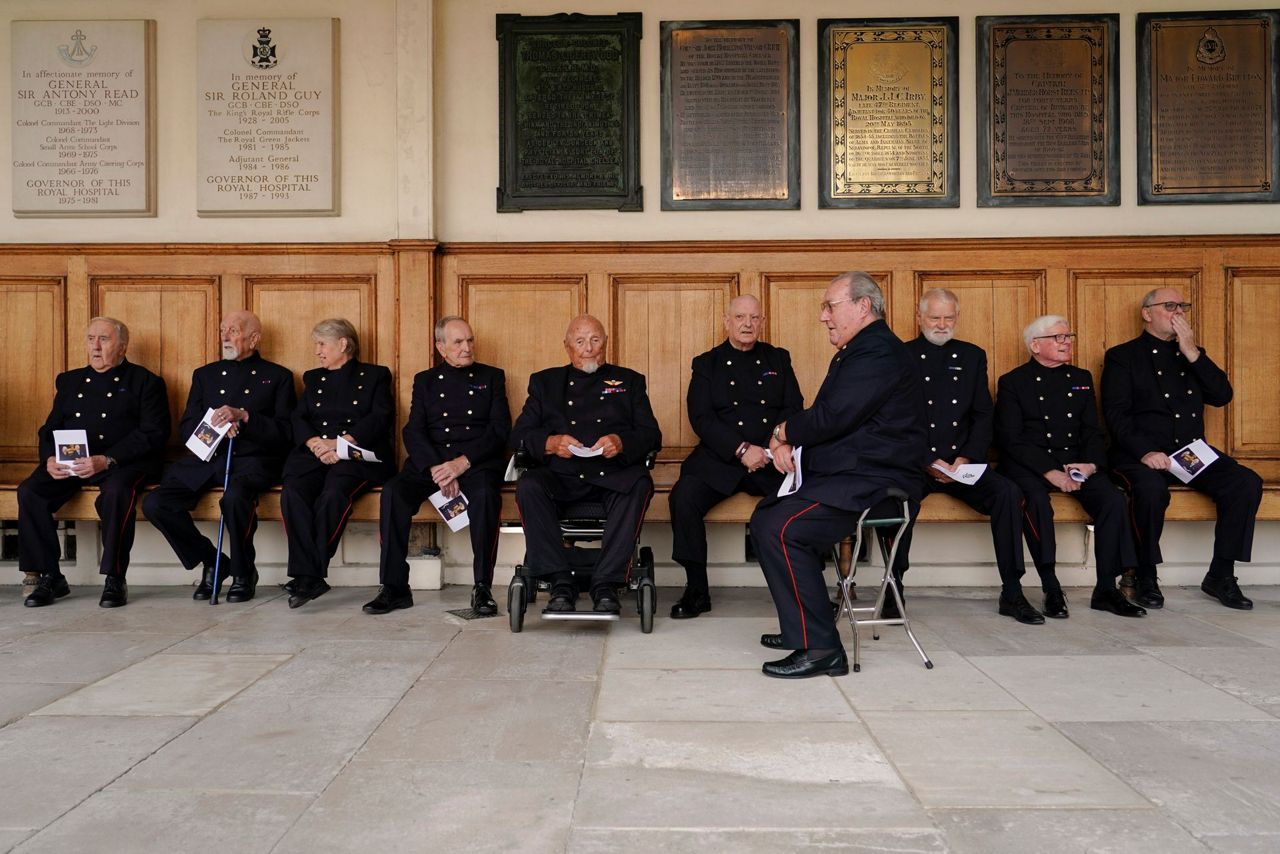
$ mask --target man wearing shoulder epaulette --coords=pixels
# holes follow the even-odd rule
[[[772,466],[767,451],[771,427],[803,409],[803,400],[788,351],[758,340],[764,321],[759,301],[749,294],[732,299],[723,319],[727,340],[692,360],[692,376],[687,392],[687,414],[699,442],[681,466],[680,476],[668,495],[673,537],[673,559],[685,568],[687,579],[684,595],[670,610],[674,619],[692,618],[712,609],[707,574],[707,543],[705,517],[709,509],[739,491],[758,496],[775,494],[784,476]]]
[[[258,351],[262,335],[260,319],[249,310],[231,311],[220,324],[222,359],[196,369],[179,429],[180,438],[190,436],[212,408],[212,426],[232,425],[208,461],[186,454],[168,467],[160,485],[142,503],[147,518],[164,535],[187,571],[203,564],[203,575],[191,598],[205,601],[213,595],[213,570],[218,555],[215,545],[195,527],[190,515],[201,495],[224,482],[229,445],[233,455],[226,489],[219,501],[227,535],[229,558],[223,559],[218,580],[219,589],[227,574],[234,578],[225,601],[236,603],[254,599],[258,579],[254,543],[259,495],[279,482],[283,460],[291,445],[291,416],[296,403],[294,377],[289,369],[262,358]]]
[[[39,432],[40,465],[18,487],[19,563],[24,571],[41,573],[35,587],[24,603],[28,607],[47,606],[70,592],[59,566],[60,551],[53,514],[87,483],[100,489],[95,505],[101,523],[102,547],[100,573],[105,576],[101,607],[118,607],[127,604],[126,573],[136,525],[136,507],[140,487],[161,472],[163,450],[171,432],[165,382],[160,377],[125,358],[129,340],[128,327],[109,316],[92,319],[86,333],[88,366],[68,371],[56,377],[56,392],[50,414]],[[63,448],[64,454],[55,453],[54,430],[85,430],[87,447]],[[58,456],[75,458],[59,463]]]

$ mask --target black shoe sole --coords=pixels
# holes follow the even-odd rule
[[[1116,609],[1109,603],[1096,604],[1091,602],[1090,607],[1093,610],[1105,612],[1128,618],[1137,618],[1146,617],[1146,610],[1140,606],[1134,606],[1135,610],[1127,611],[1121,611]]]
[[[362,606],[362,611],[367,614],[374,615],[385,615],[396,610],[408,609],[413,606],[413,602],[407,603],[399,603],[391,604],[383,608],[374,608],[369,605]]]
[[[787,679],[799,679],[826,676],[835,677],[848,675],[849,669],[847,662],[842,665],[799,672],[788,673],[784,672],[772,671],[766,667],[762,667],[763,674],[772,678]]]
[[[1002,607],[998,609],[998,614],[1002,616],[1011,617],[1021,624],[1030,625],[1043,625],[1045,621],[1044,616],[1039,614],[1037,618],[1024,617],[1017,614],[1011,609],[1006,609]]]

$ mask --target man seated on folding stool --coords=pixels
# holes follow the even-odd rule
[[[799,475],[800,486],[786,496],[763,500],[751,518],[751,532],[779,618],[781,633],[761,636],[765,648],[794,650],[788,657],[763,664],[764,675],[779,678],[845,675],[849,670],[823,574],[823,557],[833,545],[856,531],[862,511],[880,505],[892,487],[906,492],[914,516],[922,498],[928,449],[921,384],[910,353],[884,322],[884,298],[876,282],[865,272],[848,272],[834,279],[825,291],[820,318],[836,351],[813,405],[774,427],[771,447],[778,470]],[[800,451],[800,466],[795,463],[795,451]]]
[[[997,613],[1030,625],[1043,625],[1044,617],[1023,595],[1021,580],[1025,572],[1022,524],[1022,492],[1016,484],[989,467],[973,480],[955,480],[967,471],[962,466],[986,463],[993,435],[993,404],[988,385],[987,355],[979,346],[954,338],[960,309],[958,299],[949,289],[937,288],[925,292],[918,305],[917,320],[921,335],[906,344],[922,376],[929,432],[929,458],[926,494],[942,491],[989,517],[996,562],[1002,584]],[[902,536],[893,573],[899,586],[909,566],[909,553],[914,525]],[[1041,581],[1049,603],[1060,590],[1056,576],[1051,573]],[[896,617],[896,604],[891,596],[885,600],[882,616]]]
[[[512,443],[523,447],[540,465],[525,472],[517,483],[516,498],[525,534],[528,565],[540,576],[550,576],[552,587],[547,612],[574,612],[577,595],[558,520],[557,502],[599,501],[607,513],[601,551],[592,579],[591,592],[595,612],[613,614],[620,612],[617,587],[626,580],[638,532],[653,491],[653,481],[643,462],[648,454],[661,448],[661,432],[650,406],[643,374],[605,362],[607,336],[601,323],[588,314],[571,321],[564,342],[571,364],[537,372],[530,377],[527,401],[512,430]]]

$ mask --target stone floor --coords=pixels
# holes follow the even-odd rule
[[[1167,590],[1169,606],[1140,621],[1089,611],[1084,591],[1069,592],[1071,619],[1030,628],[996,616],[991,590],[911,591],[917,634],[937,666],[927,672],[898,628],[865,645],[862,673],[790,683],[762,678],[757,634],[777,627],[764,589],[715,590],[713,613],[681,624],[662,618],[647,637],[633,615],[612,626],[540,622],[532,614],[523,634],[511,635],[505,618],[466,622],[444,612],[467,604],[465,588],[417,594],[417,607],[377,619],[359,613],[369,589],[339,588],[296,612],[273,590],[247,606],[194,604],[182,588],[136,588],[127,609],[104,611],[90,587],[38,612],[20,607],[16,585],[0,590],[0,849],[26,852],[653,851],[1134,852],[1280,852],[1280,587],[1252,588],[1254,612],[1231,613],[1195,590]],[[662,590],[662,614],[676,593]]]

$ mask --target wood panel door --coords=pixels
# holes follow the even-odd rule
[[[67,365],[63,343],[68,338],[80,347],[79,358],[71,364],[84,364],[83,336],[65,335],[65,279],[53,277],[0,278],[0,359],[9,369],[4,371],[4,381],[0,385],[0,461],[35,461],[38,456],[38,429],[43,424],[52,404],[57,374],[65,370]]]
[[[289,276],[245,277],[248,307],[260,318],[263,328],[260,350],[263,357],[287,367],[293,371],[300,390],[304,372],[318,366],[314,353],[313,328],[321,319],[344,318],[354,325],[359,336],[361,361],[379,364],[384,344],[394,357],[394,341],[380,342],[376,325],[377,303],[376,277],[363,275],[345,276]]]

